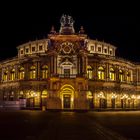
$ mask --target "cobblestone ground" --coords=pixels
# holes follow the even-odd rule
[[[139,140],[140,138],[140,111],[132,112],[77,112],[53,112],[31,111],[1,111],[0,114],[0,140],[65,140],[92,140],[90,139],[99,140],[131,140],[135,139]]]

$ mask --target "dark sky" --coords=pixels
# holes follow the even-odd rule
[[[16,46],[29,41],[38,39],[45,38],[49,32],[52,25],[54,25],[57,31],[59,31],[60,24],[59,21],[62,14],[68,14],[72,16],[75,21],[74,25],[77,32],[82,24],[84,27],[86,32],[90,38],[95,39],[109,43],[114,45],[118,48],[117,51],[117,55],[130,60],[140,62],[140,50],[139,39],[140,29],[139,16],[135,13],[124,13],[121,9],[121,12],[112,12],[113,8],[112,8],[106,12],[106,8],[102,8],[96,9],[94,7],[85,9],[84,4],[73,7],[69,6],[67,7],[59,6],[52,4],[47,4],[43,3],[34,5],[36,6],[31,5],[27,5],[19,2],[18,5],[14,7],[5,5],[6,7],[5,11],[8,10],[8,12],[1,12],[1,22],[0,31],[1,37],[0,56],[0,60],[2,60],[11,57],[16,56],[17,54]],[[118,8],[115,10],[119,10],[119,6]],[[54,7],[57,6],[57,8]]]

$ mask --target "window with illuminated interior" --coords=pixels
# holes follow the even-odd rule
[[[24,98],[24,94],[23,91],[20,91],[19,94],[19,99],[23,99]]]
[[[19,77],[20,81],[22,78],[23,80],[25,76],[24,67],[20,67],[19,70]]]
[[[130,82],[131,80],[131,73],[127,71],[126,74],[126,78],[127,82]]]
[[[103,67],[99,67],[98,70],[98,79],[103,80],[104,80],[105,76],[105,72]]]
[[[5,71],[3,75],[3,81],[7,81],[8,79],[8,71]]]
[[[10,80],[13,80],[11,81],[15,80],[15,69],[12,69],[10,73]]]
[[[119,70],[119,79],[122,83],[123,79],[123,71],[121,70]]]
[[[110,68],[109,76],[110,80],[115,80],[115,72],[113,68]]]
[[[31,66],[30,69],[30,79],[35,79],[36,77],[36,67],[35,66]]]
[[[94,45],[90,46],[91,50],[94,51],[94,46],[92,46]]]
[[[42,92],[42,96],[40,97],[45,98],[46,98],[48,94],[47,90],[43,90]]]
[[[42,106],[46,106],[47,104],[47,100],[46,99],[48,95],[48,94],[47,90],[43,90],[42,92],[41,99],[41,104]]]
[[[42,67],[42,78],[44,79],[48,77],[48,67],[49,66],[45,65],[43,66]]]
[[[88,65],[87,68],[87,78],[92,79],[92,75],[93,75],[92,71],[92,67]]]

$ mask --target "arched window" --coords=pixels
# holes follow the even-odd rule
[[[122,83],[123,79],[123,71],[121,70],[119,70],[119,79]]]
[[[5,71],[3,75],[3,81],[7,81],[8,79],[8,71]]]
[[[43,66],[42,67],[42,78],[44,79],[48,77],[48,67],[49,66],[45,65]]]
[[[99,98],[99,107],[102,108],[106,108],[107,106],[107,101],[104,93],[103,92],[99,92],[101,93],[98,93],[97,97]]]
[[[92,71],[92,67],[91,66],[87,66],[87,78],[92,79],[93,74]]]
[[[12,91],[9,95],[9,100],[12,101],[14,100],[14,92]]]
[[[47,106],[47,102],[46,97],[47,99],[48,94],[47,90],[43,90],[42,92],[41,99],[42,106]]]
[[[103,67],[99,67],[98,70],[98,79],[103,80],[104,80],[105,76],[104,68]]]
[[[31,66],[30,69],[30,79],[35,79],[36,77],[36,67],[35,66]]]
[[[45,98],[46,98],[48,94],[47,90],[43,90],[42,92],[42,96],[40,97]]]
[[[115,80],[115,72],[113,68],[110,68],[109,76],[110,80]]]
[[[24,95],[23,91],[20,91],[19,94],[19,99],[23,99]]]
[[[24,67],[20,67],[19,72],[19,77],[20,81],[22,78],[23,80],[25,75],[24,68]]]
[[[12,69],[10,73],[10,80],[13,80],[11,81],[15,80],[15,69]]]
[[[131,73],[127,71],[126,74],[126,81],[129,82],[131,81]]]

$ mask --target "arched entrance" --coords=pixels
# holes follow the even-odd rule
[[[66,84],[65,85],[61,87],[60,92],[60,96],[62,107],[62,109],[73,109],[74,107],[74,90],[73,86]]]

